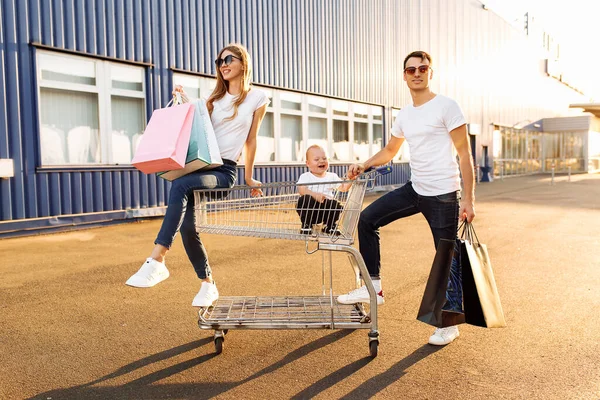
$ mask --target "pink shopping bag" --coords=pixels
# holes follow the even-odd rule
[[[132,162],[137,169],[147,174],[164,171],[180,169],[185,166],[194,114],[193,104],[188,103],[155,110],[143,134]]]

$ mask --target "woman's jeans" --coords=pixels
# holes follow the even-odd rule
[[[399,219],[419,213],[423,214],[429,224],[433,237],[436,249],[441,238],[456,241],[460,196],[458,191],[448,193],[436,196],[422,196],[416,193],[410,181],[403,186],[389,193],[376,200],[361,213],[358,227],[359,247],[371,277],[379,279],[381,265],[379,228]],[[460,285],[460,270],[458,262],[453,258],[447,294],[448,301],[444,309],[459,311],[462,307],[462,291]],[[458,249],[455,244],[455,257]]]
[[[237,176],[236,165],[225,164],[214,169],[203,171],[197,171],[173,180],[170,191],[167,210],[160,230],[154,243],[170,249],[178,230],[180,231],[185,250],[199,278],[204,279],[211,275],[211,270],[209,265],[205,248],[196,230],[194,207],[194,190],[204,189],[229,188],[233,186]]]

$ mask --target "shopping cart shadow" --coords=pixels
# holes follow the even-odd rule
[[[206,383],[193,382],[181,384],[167,384],[163,385],[154,383],[199,365],[215,357],[215,352],[188,360],[148,374],[120,386],[96,386],[102,383],[127,374],[157,362],[161,362],[208,344],[212,344],[213,338],[209,337],[194,341],[144,358],[126,365],[111,373],[88,383],[67,388],[53,390],[36,395],[32,399],[46,399],[51,398],[70,399],[109,398],[113,399],[126,398],[161,399],[171,396],[183,398],[212,397],[223,393],[243,384],[275,371],[307,355],[339,340],[352,333],[352,330],[341,330],[327,335],[304,345],[291,352],[278,361],[240,381],[229,381]]]

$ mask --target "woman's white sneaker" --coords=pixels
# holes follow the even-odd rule
[[[357,289],[351,291],[347,294],[338,296],[336,301],[341,304],[347,304],[366,303],[370,302],[369,292],[364,284],[363,286]],[[377,294],[377,304],[380,305],[384,304],[383,292],[380,290]]]
[[[429,344],[439,346],[446,345],[454,341],[459,335],[459,331],[457,326],[451,326],[444,328],[437,328],[434,333],[429,339]]]
[[[192,306],[197,307],[209,307],[219,298],[219,294],[216,286],[214,283],[202,282],[200,290],[193,300]]]
[[[142,288],[152,287],[168,278],[169,276],[169,272],[164,263],[158,261],[151,258],[148,258],[136,273],[129,278],[126,282],[126,285]]]

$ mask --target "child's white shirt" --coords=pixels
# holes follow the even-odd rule
[[[335,173],[331,172],[326,172],[325,177],[318,177],[309,171],[302,174],[298,179],[297,184],[316,184],[307,186],[308,189],[314,192],[322,193],[329,198],[334,198],[334,193],[339,184],[334,182],[340,182],[344,181]],[[323,184],[315,185],[318,183],[322,183]]]

